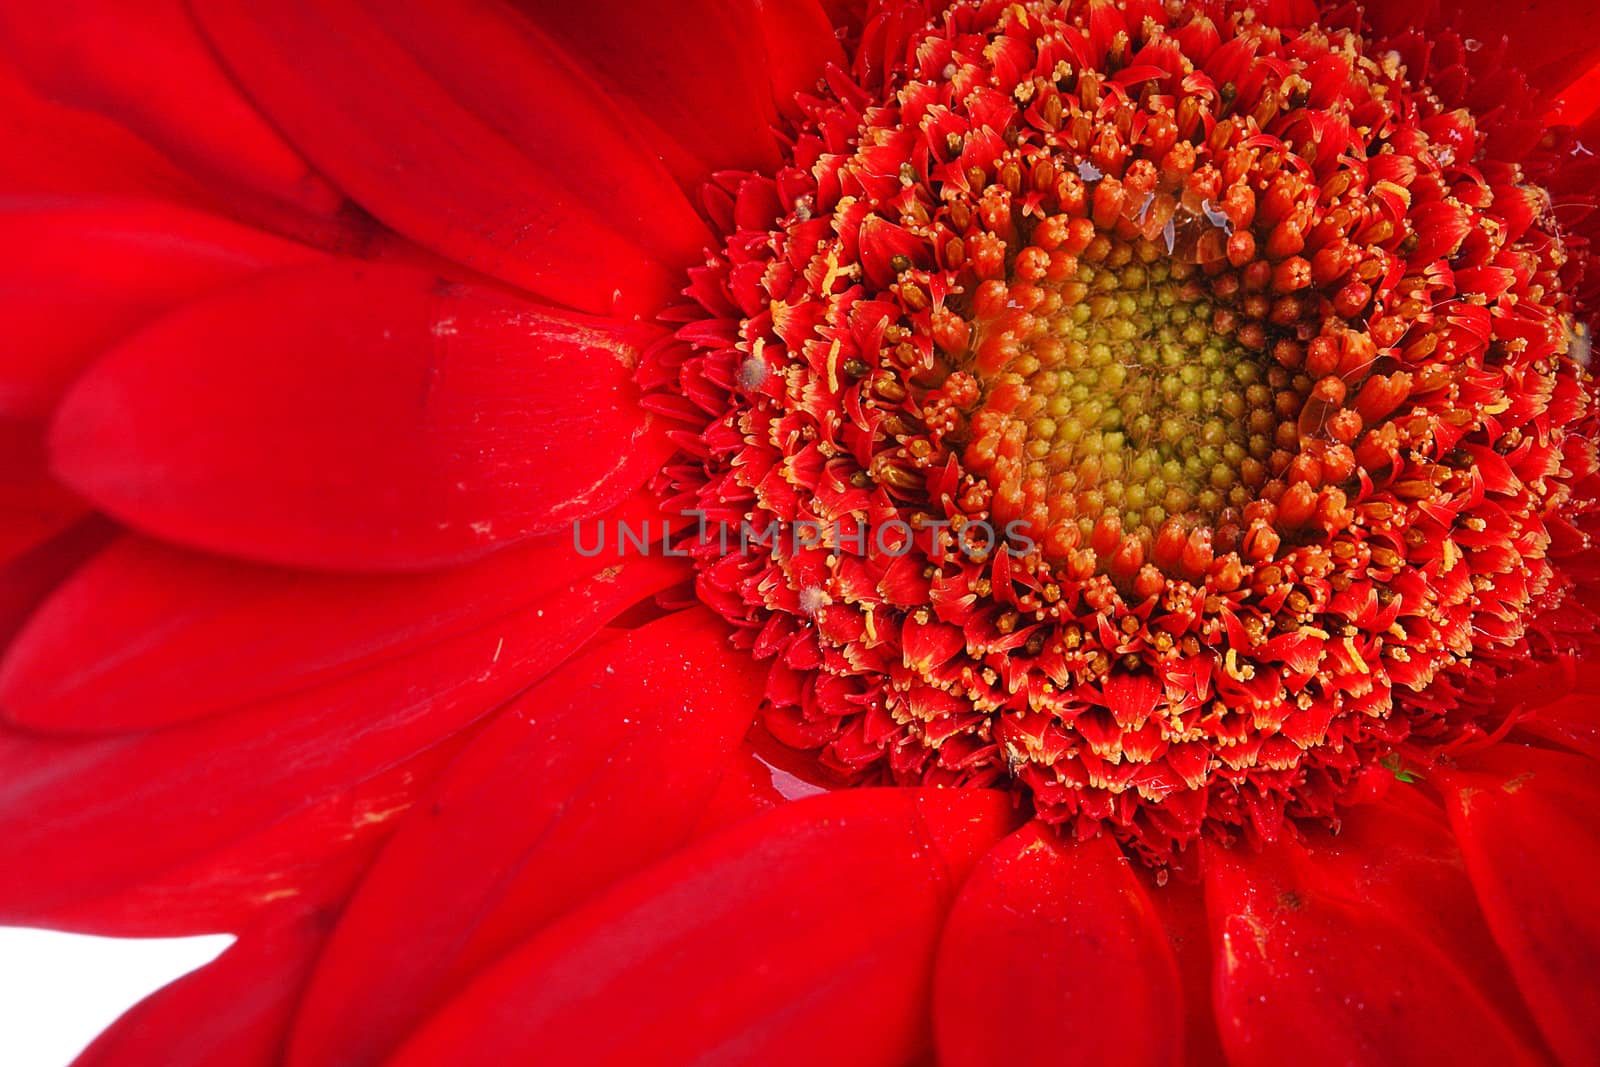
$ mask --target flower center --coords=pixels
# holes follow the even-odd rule
[[[767,729],[843,780],[1014,786],[1045,820],[1084,834],[1103,828],[1157,862],[1201,833],[1274,835],[1287,817],[1329,819],[1389,770],[1397,744],[1419,752],[1480,729],[1474,694],[1518,659],[1553,649],[1532,623],[1563,600],[1567,583],[1549,561],[1561,529],[1592,504],[1574,489],[1596,471],[1588,373],[1566,354],[1574,331],[1559,279],[1569,260],[1539,191],[1464,109],[1409,80],[1413,47],[1336,24],[1272,27],[1246,9],[1221,22],[1180,2],[1160,6],[967,0],[914,28],[886,13],[865,29],[857,83],[835,73],[805,105],[789,166],[710,189],[731,227],[725,254],[693,275],[678,342],[647,359],[642,380],[693,431],[661,491],[723,526],[784,532],[731,551],[724,536],[696,545],[699,591],[769,670]]]
[[[1228,509],[1237,517],[1263,487],[1276,442],[1294,442],[1293,418],[1303,398],[1274,391],[1291,385],[1285,372],[1262,367],[1262,354],[1238,339],[1238,314],[1217,303],[1187,264],[1170,262],[1156,243],[1141,239],[1133,244],[1116,242],[1012,266],[1021,281],[980,285],[970,313],[972,352],[952,358],[944,395],[975,402],[952,410],[965,423],[964,464],[1023,514],[1038,517],[1047,560],[1066,562],[1075,548],[1118,532],[1123,543],[1098,559],[1100,567],[1130,580],[1144,563],[1145,547],[1169,518],[1187,516],[1212,524]]]

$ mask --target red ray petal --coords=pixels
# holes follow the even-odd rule
[[[671,4],[641,4],[634,0],[596,0],[576,5],[517,0],[518,6],[600,79],[607,94],[616,98],[687,189],[696,193],[712,172],[727,168],[771,172],[779,163],[767,58],[754,0],[678,0]]]
[[[59,409],[50,440],[58,476],[104,509],[136,527],[184,544],[260,560],[347,570],[412,569],[468,560],[509,541],[558,529],[613,506],[655,472],[668,449],[636,403],[631,366],[650,329],[544,310],[483,288],[446,283],[424,272],[344,262],[278,272],[176,311],[117,348],[81,377]]]
[[[327,930],[321,916],[303,916],[250,929],[212,963],[156,992],[123,1015],[74,1062],[74,1067],[121,1067],[132,1064],[160,1064],[164,1067],[277,1067],[294,1005]]]
[[[1506,39],[1506,61],[1526,74],[1532,86],[1554,93],[1566,86],[1577,73],[1600,55],[1600,9],[1589,0],[1450,0],[1441,7],[1466,33],[1492,44]]]
[[[341,919],[298,1020],[291,1063],[299,1067],[339,1064],[347,1067],[380,1062],[410,1030],[495,957],[595,890],[675,849],[688,836],[739,737],[748,729],[762,698],[760,672],[735,670],[724,621],[700,609],[667,617],[598,647],[562,668],[503,713],[482,733],[400,828]]]
[[[50,540],[87,516],[91,508],[49,475],[43,438],[46,427],[42,423],[0,417],[0,455],[6,458],[0,466],[0,562],[13,560]]]
[[[1579,692],[1556,701],[1539,709],[1536,717],[1520,722],[1517,727],[1518,731],[1551,741],[1575,752],[1600,761],[1600,700],[1594,692]]]
[[[1596,759],[1600,759],[1600,662],[1580,657],[1574,661],[1563,663],[1559,661],[1529,671],[1525,678],[1517,677],[1518,693],[1529,697],[1528,706],[1532,713],[1520,716],[1512,737],[1524,741],[1529,735]]]
[[[102,199],[69,201],[13,200],[0,215],[0,243],[8,252],[0,262],[0,313],[8,324],[9,357],[0,369],[0,414],[36,418],[46,417],[66,387],[91,359],[161,313],[203,294],[217,291],[258,271],[313,261],[318,252],[218,218],[156,200]]]
[[[7,149],[0,156],[0,192],[7,194],[108,194],[162,196],[186,203],[205,204],[211,199],[192,178],[181,173],[170,161],[126,129],[102,116],[41,99],[7,64],[0,64],[0,137]]]
[[[118,937],[176,936],[245,929],[271,915],[316,914],[327,920],[341,908],[400,818],[475,732],[470,728],[371,778],[332,793],[261,830],[248,833],[198,857],[106,886],[107,893],[28,915],[33,925]]]
[[[1488,923],[1550,1044],[1567,1064],[1600,1064],[1600,983],[1596,982],[1596,961],[1600,959],[1600,919],[1596,910],[1596,886],[1600,884],[1600,765],[1585,757],[1505,743],[1480,753],[1462,770],[1443,776],[1452,821]]]
[[[1010,801],[999,792],[861,789],[809,798],[742,823],[647,870],[529,941],[468,987],[390,1062],[396,1067],[534,1059],[543,1064],[793,1064],[874,1065],[908,1062],[928,1040],[928,986],[940,926],[961,879],[1010,824]]]
[[[695,831],[697,837],[714,835],[737,823],[780,805],[827,791],[825,787],[805,781],[766,758],[765,745],[757,746],[747,736],[730,759],[715,792],[709,800]],[[759,725],[755,730],[765,733]]]
[[[980,862],[958,896],[941,941],[934,988],[933,1019],[941,1066],[1009,1065],[1069,1057],[1083,1063],[1172,1064],[1182,1060],[1182,1001],[1176,964],[1152,902],[1110,838],[1066,844],[1035,822],[1008,838]]]
[[[1472,980],[1474,947],[1432,937],[1429,928],[1410,921],[1412,914],[1392,908],[1393,896],[1351,879],[1343,866],[1287,840],[1256,853],[1245,847],[1207,849],[1206,894],[1215,954],[1214,999],[1220,1034],[1233,1067],[1256,1065],[1439,1062],[1494,1065],[1541,1062],[1538,1053],[1520,1042],[1487,992]],[[1384,851],[1364,850],[1367,863],[1383,864]]]
[[[1182,1061],[1187,1067],[1227,1067],[1228,1062],[1218,1033],[1211,988],[1213,963],[1202,884],[1184,881],[1180,876],[1169,878],[1168,883],[1152,896],[1178,965],[1184,1001],[1184,1050]]]
[[[1521,1044],[1531,1050],[1543,1047],[1539,1032],[1528,1012],[1487,927],[1458,844],[1439,803],[1420,789],[1395,785],[1380,802],[1354,808],[1343,818],[1338,835],[1309,841],[1313,877],[1358,906],[1379,911],[1434,944],[1447,947],[1453,962],[1495,1007],[1496,1013],[1516,1034]]]
[[[242,0],[199,0],[191,5],[202,27],[244,89],[299,149],[373,215],[400,233],[473,269],[589,312],[654,311],[682,281],[674,271],[697,260],[709,235],[661,166],[614,117],[603,97],[528,24],[497,3],[439,0],[366,10],[351,0],[304,0],[265,7]]]
[[[815,0],[757,0],[757,7],[768,59],[768,69],[773,101],[786,118],[798,118],[801,113],[794,100],[797,93],[808,92],[814,88],[829,63],[847,70],[848,61],[836,36],[833,21]]]
[[[1580,135],[1586,143],[1593,144],[1595,119],[1600,113],[1600,63],[1589,63],[1580,69],[1557,93],[1547,120],[1549,123],[1572,125],[1580,128]]]
[[[27,880],[0,880],[0,915],[16,921],[113,892],[120,886],[226,846],[425,751],[500,705],[560,662],[621,610],[683,577],[677,562],[650,557],[613,565],[511,615],[338,682],[174,729],[85,741],[0,733],[0,869],[30,871]]]
[[[25,635],[0,666],[0,715],[25,728],[51,732],[119,732],[171,725],[349,677],[377,664],[476,629],[552,594],[578,575],[603,565],[578,558],[567,533],[497,553],[465,567],[417,575],[349,576],[282,570],[193,553],[135,537],[123,538],[62,585],[30,622]]]
[[[349,208],[343,196],[313,171],[241,95],[187,15],[180,0],[156,0],[131,8],[114,0],[69,0],[46,8],[33,5],[8,5],[0,15],[0,36],[24,73],[41,93],[60,102],[103,114],[132,130],[196,176],[233,209],[273,227],[312,236],[329,232],[327,220]]]
[[[115,526],[96,515],[82,520],[0,564],[0,654],[5,651],[12,640],[55,586],[101,549],[116,535]]]

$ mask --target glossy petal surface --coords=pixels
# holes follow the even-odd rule
[[[50,443],[55,470],[66,482],[111,514],[156,535],[200,548],[278,563],[358,570],[417,568],[464,561],[518,538],[558,529],[617,504],[656,470],[665,450],[634,398],[631,363],[650,331],[526,305],[490,289],[447,283],[419,270],[341,263],[279,272],[176,311],[117,348],[78,381],[57,413]]]
[[[1263,851],[1211,848],[1206,853],[1206,894],[1213,935],[1215,1010],[1229,1061],[1237,1067],[1293,1062],[1308,1065],[1383,1062],[1538,1063],[1538,1053],[1521,1042],[1485,989],[1472,979],[1479,961],[1469,957],[1475,946],[1453,939],[1437,939],[1373,888],[1342,876],[1339,864],[1284,840]],[[1381,866],[1384,857],[1366,852],[1364,859]]]
[[[1451,817],[1487,919],[1534,1014],[1552,1046],[1568,1064],[1600,1063],[1600,985],[1595,982],[1596,960],[1600,960],[1600,921],[1595,914],[1595,887],[1600,881],[1600,778],[1595,761],[1581,756],[1505,744],[1474,757],[1463,771],[1446,777]]]
[[[376,1063],[471,974],[558,914],[612,881],[674,848],[687,837],[737,742],[749,726],[761,701],[759,678],[736,672],[723,626],[701,609],[668,617],[594,647],[520,698],[487,727],[398,830],[340,922],[298,1020],[291,1063],[299,1067]]]
[[[310,168],[237,89],[191,21],[181,0],[151,0],[134,8],[108,0],[70,0],[47,8],[12,4],[0,17],[5,45],[39,91],[61,102],[102,113],[137,133],[210,186],[222,200],[251,217],[290,230],[320,230],[309,216],[333,216],[346,207],[343,196]]]
[[[878,1065],[911,1061],[928,1040],[928,982],[941,923],[962,876],[1007,827],[1011,805],[1004,795],[983,791],[852,790],[802,801],[747,821],[652,868],[548,929],[467,988],[390,1062],[398,1067],[419,1067],[445,1062],[506,1062],[533,1056],[544,1064],[805,1064]]]
[[[141,537],[123,537],[62,584],[29,622],[24,638],[0,665],[0,715],[19,726],[46,732],[119,732],[171,725],[337,681],[523,610],[616,560],[590,561],[577,554],[568,535],[555,535],[496,553],[465,567],[414,575],[345,576],[254,565],[177,549]]]
[[[438,744],[482,717],[551,669],[624,608],[678,580],[679,571],[662,560],[628,561],[600,575],[582,577],[525,609],[338,682],[174,729],[88,740],[66,740],[15,733],[0,734],[0,869],[31,871],[29,879],[0,882],[0,914],[14,922],[101,896],[256,833]]]
[[[769,126],[777,116],[772,100],[765,44],[753,0],[683,0],[670,6],[639,5],[628,0],[605,0],[577,5],[520,0],[519,6],[568,53],[594,73],[608,95],[617,97],[687,190],[696,195],[710,173],[728,168],[771,168],[779,162],[776,138]]]
[[[656,310],[677,284],[673,269],[693,263],[708,235],[664,170],[629,135],[597,90],[534,29],[501,3],[433,0],[396,9],[350,1],[278,3],[269,10],[237,0],[203,0],[191,6],[205,33],[250,97],[308,158],[380,221],[430,250],[545,297],[593,312]]]
[[[312,249],[166,202],[125,198],[61,201],[29,198],[10,201],[0,213],[0,244],[9,250],[0,264],[0,311],[9,325],[11,355],[0,369],[0,414],[32,418],[45,418],[73,378],[94,358],[144,324],[184,302],[272,268],[310,262],[319,256]]]
[[[1102,1063],[1163,1065],[1179,1061],[1182,1050],[1182,1003],[1177,968],[1153,903],[1110,838],[1062,845],[1050,830],[1031,823],[984,857],[962,890],[943,934],[934,991],[934,1024],[940,1063],[949,1067],[1004,1067],[1021,1063]]]

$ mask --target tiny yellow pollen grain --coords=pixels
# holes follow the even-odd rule
[[[354,828],[359,828],[384,823],[409,809],[409,803],[401,803],[392,807],[360,813],[353,822]]]
[[[282,900],[291,899],[301,895],[301,890],[290,887],[268,891],[256,897],[256,903],[262,905],[270,904]]]

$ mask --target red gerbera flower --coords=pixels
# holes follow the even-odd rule
[[[1089,0],[723,0],[253,5],[217,0],[124,7],[90,0],[57,12],[4,10],[4,304],[11,327],[0,396],[8,452],[0,613],[0,921],[116,934],[239,933],[221,959],[137,1006],[85,1055],[84,1063],[355,1065],[473,1063],[1600,1063],[1600,717],[1593,537],[1600,494],[1589,328],[1600,29],[1589,5]]]

